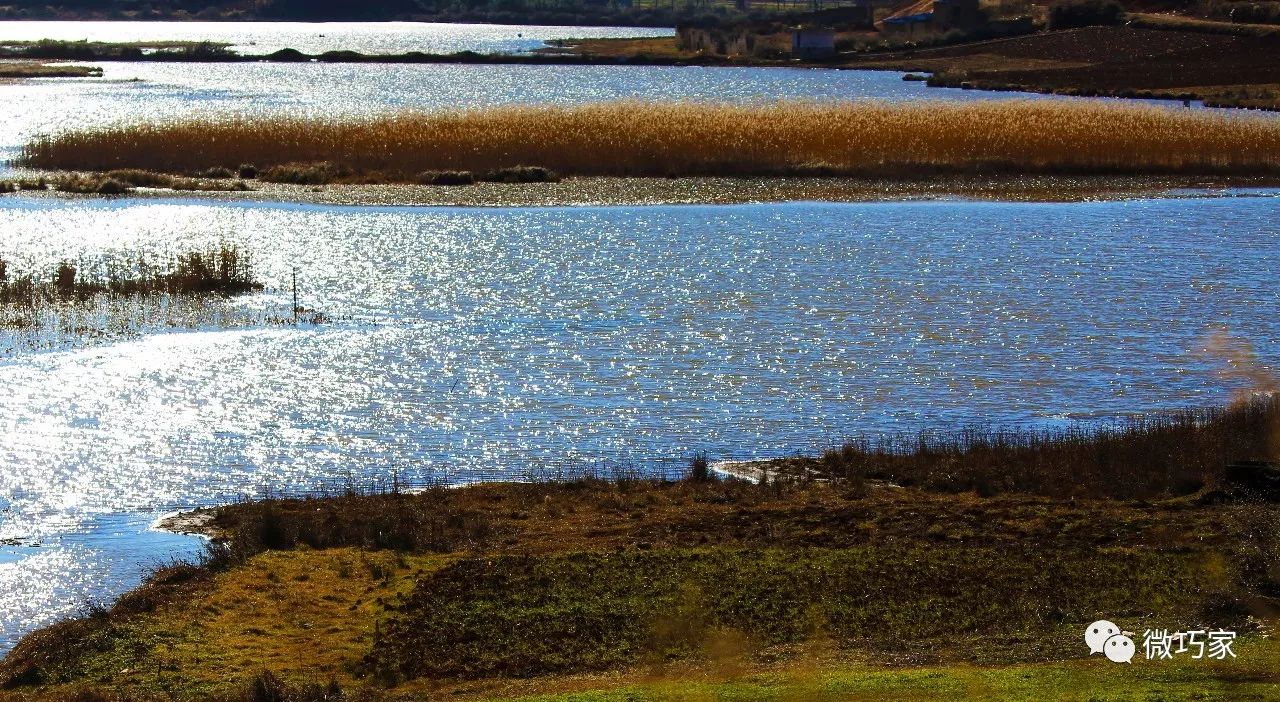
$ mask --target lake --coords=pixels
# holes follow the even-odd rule
[[[1259,191],[1202,198],[1049,204],[963,202],[501,209],[344,207],[139,200],[0,200],[0,250],[37,269],[68,256],[91,260],[136,251],[168,252],[233,242],[253,255],[264,283],[284,291],[296,265],[304,304],[336,317],[326,325],[162,333],[80,349],[35,353],[11,351],[0,364],[1,494],[0,538],[18,543],[0,549],[0,628],[4,639],[135,583],[142,568],[196,545],[147,529],[159,512],[222,501],[263,489],[296,490],[392,474],[465,482],[479,477],[519,479],[533,469],[568,470],[599,465],[670,468],[698,450],[722,460],[818,451],[851,435],[964,424],[1024,425],[1222,402],[1232,388],[1219,375],[1225,362],[1203,352],[1215,331],[1252,341],[1261,363],[1280,361],[1280,297],[1271,263],[1280,256],[1280,191]],[[282,304],[285,291],[259,295]]]
[[[294,491],[393,474],[455,482],[601,467],[676,469],[696,450],[721,460],[815,452],[853,435],[966,424],[1029,425],[1222,402],[1233,388],[1219,376],[1224,361],[1204,351],[1213,333],[1253,342],[1259,364],[1280,361],[1280,300],[1271,263],[1280,257],[1280,190],[1189,193],[1187,198],[1062,204],[951,202],[577,208],[389,208],[117,198],[0,198],[0,254],[14,272],[48,269],[64,259],[88,266],[142,252],[162,256],[229,242],[251,254],[269,291],[229,304],[257,310],[285,308],[295,267],[304,304],[334,317],[321,326],[170,329],[37,351],[0,336],[0,651],[25,632],[132,587],[148,566],[198,551],[200,542],[150,528],[163,512],[272,489]],[[0,158],[11,158],[35,134],[137,121],[243,114],[362,116],[400,110],[673,98],[716,101],[1074,99],[929,88],[890,72],[676,67],[106,63],[104,79],[23,81],[0,86]],[[633,36],[638,30],[418,25],[296,25],[30,22],[0,24],[0,38],[210,39],[256,50],[525,51],[559,35]]]
[[[456,110],[515,104],[576,104],[620,100],[685,100],[759,104],[786,99],[823,101],[866,100],[1096,100],[1100,99],[927,87],[923,82],[903,80],[900,72],[814,69],[640,66],[541,66],[437,64],[187,63],[102,62],[103,78],[28,80],[0,86],[0,162],[15,158],[22,144],[36,135],[146,121],[161,121],[197,117],[258,116],[266,115],[360,117],[408,110]],[[1179,102],[1151,101],[1171,109],[1184,109]]]

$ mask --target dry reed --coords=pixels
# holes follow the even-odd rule
[[[1280,422],[1280,394],[1263,394],[1225,408],[1179,411],[1132,418],[1115,424],[1083,424],[1061,429],[964,430],[855,439],[813,461],[807,466],[823,477],[836,480],[882,479],[947,492],[975,490],[987,494],[1015,492],[1064,497],[1117,498],[1121,499],[1190,494],[1206,486],[1222,486],[1225,469],[1232,463],[1276,460],[1272,438]]]
[[[138,296],[163,294],[184,295],[235,295],[260,290],[264,287],[254,279],[251,261],[243,251],[233,245],[224,245],[204,252],[196,251],[177,256],[164,271],[139,256],[128,271],[110,267],[105,275],[87,272],[68,262],[62,262],[46,280],[38,280],[31,274],[18,277],[9,276],[8,263],[0,259],[0,305],[31,308],[69,300],[84,300],[97,295]]]
[[[622,102],[569,107],[518,106],[440,113],[411,113],[346,121],[294,118],[188,120],[107,128],[42,137],[25,146],[20,162],[38,168],[107,170],[131,167],[179,174],[252,163],[265,170],[291,164],[326,163],[337,172],[384,174],[387,180],[413,181],[423,171],[486,171],[533,163],[566,175],[654,176],[864,175],[915,176],[941,172],[1080,173],[1190,173],[1259,174],[1280,172],[1280,119],[1143,105],[1054,101],[1011,101],[1007,102],[823,103],[782,102],[758,106]]]

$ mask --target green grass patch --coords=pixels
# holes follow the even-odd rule
[[[684,549],[462,559],[423,580],[379,632],[366,666],[380,678],[524,676],[601,669],[699,654],[712,641],[732,634],[759,648],[825,639],[843,648],[893,652],[960,651],[963,658],[1023,660],[1080,654],[1079,633],[1088,622],[1105,617],[1125,626],[1177,626],[1200,618],[1212,605],[1221,577],[1192,554],[1080,550],[901,547],[890,549]],[[981,640],[986,648],[964,651],[968,643]]]
[[[876,667],[819,668],[799,666],[775,673],[728,680],[675,678],[597,690],[498,698],[523,702],[671,702],[675,700],[706,702],[796,702],[800,700],[922,700],[988,700],[1038,702],[1042,700],[1069,700],[1089,702],[1208,700],[1274,700],[1280,679],[1276,658],[1280,653],[1274,642],[1256,639],[1241,643],[1238,659],[1221,662],[1193,660],[1150,662],[1137,659],[1131,666],[1114,665],[1098,657],[1084,660],[1004,666],[942,666],[899,669]]]

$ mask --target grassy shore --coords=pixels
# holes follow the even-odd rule
[[[74,65],[48,64],[35,61],[0,61],[0,79],[62,78],[101,77],[102,69],[98,67]]]
[[[820,103],[783,102],[759,106],[625,102],[568,107],[520,106],[447,113],[414,113],[347,121],[290,118],[201,120],[132,125],[43,137],[24,146],[21,163],[34,168],[108,170],[122,167],[179,174],[251,164],[266,178],[277,172],[287,182],[418,182],[449,171],[484,175],[492,171],[538,172],[539,168],[574,176],[813,176],[914,177],[943,174],[1204,174],[1275,175],[1280,161],[1280,124],[1274,120],[1121,104],[1021,102],[936,104]]]
[[[1070,202],[1148,198],[1202,197],[1205,193],[1227,188],[1280,188],[1280,176],[1119,175],[1068,175],[964,174],[866,178],[836,177],[699,177],[675,178],[613,177],[565,177],[556,182],[531,183],[478,182],[464,187],[445,187],[420,183],[349,183],[306,184],[200,179],[153,174],[178,181],[200,183],[201,187],[181,191],[183,197],[226,202],[260,201],[349,206],[545,207],[693,204],[732,204],[805,201],[846,202],[885,202],[965,199],[1010,202]],[[46,198],[63,197],[56,184],[67,178],[66,173],[44,170],[10,185],[14,196]],[[172,198],[175,193],[164,188],[127,186],[131,198]],[[79,176],[82,182],[90,182],[87,174]],[[107,177],[104,173],[91,175],[94,179]],[[4,197],[4,185],[0,182],[0,197]]]
[[[201,565],[170,564],[114,605],[29,635],[0,665],[0,698],[37,700],[162,699],[282,700],[409,699],[675,700],[680,699],[1265,699],[1280,683],[1280,648],[1266,634],[1280,615],[1280,508],[1260,493],[1239,492],[1226,472],[1190,495],[1173,488],[1132,502],[1123,483],[1072,500],[1037,496],[999,482],[993,491],[970,491],[943,480],[893,487],[874,478],[779,469],[759,483],[717,478],[697,459],[685,480],[666,482],[630,477],[369,493],[350,491],[312,499],[270,499],[231,505],[184,520],[220,540]],[[1236,659],[1137,660],[1124,667],[1087,655],[1082,630],[1101,617],[1141,636],[1147,628],[1237,630]],[[1224,424],[1240,457],[1268,457],[1274,422]],[[1191,424],[1149,422],[1147,435],[1177,448],[1195,443],[1200,430]],[[1155,459],[1132,466],[1144,485],[1172,468]],[[1115,449],[1096,434],[1078,454],[1104,460]],[[1237,409],[1273,420],[1276,400]]]

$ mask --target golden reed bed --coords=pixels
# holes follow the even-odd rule
[[[105,170],[124,167],[183,173],[250,163],[261,169],[288,163],[331,162],[358,174],[380,173],[392,180],[431,170],[483,170],[523,164],[547,167],[566,175],[729,176],[825,174],[911,176],[945,172],[1126,173],[1194,173],[1249,174],[1280,173],[1280,118],[1132,104],[1028,100],[1004,102],[822,103],[781,102],[759,106],[623,102],[570,107],[522,106],[439,113],[410,113],[366,119],[243,118],[165,122],[60,134],[35,140],[25,147],[20,161],[27,166],[54,169]]]

